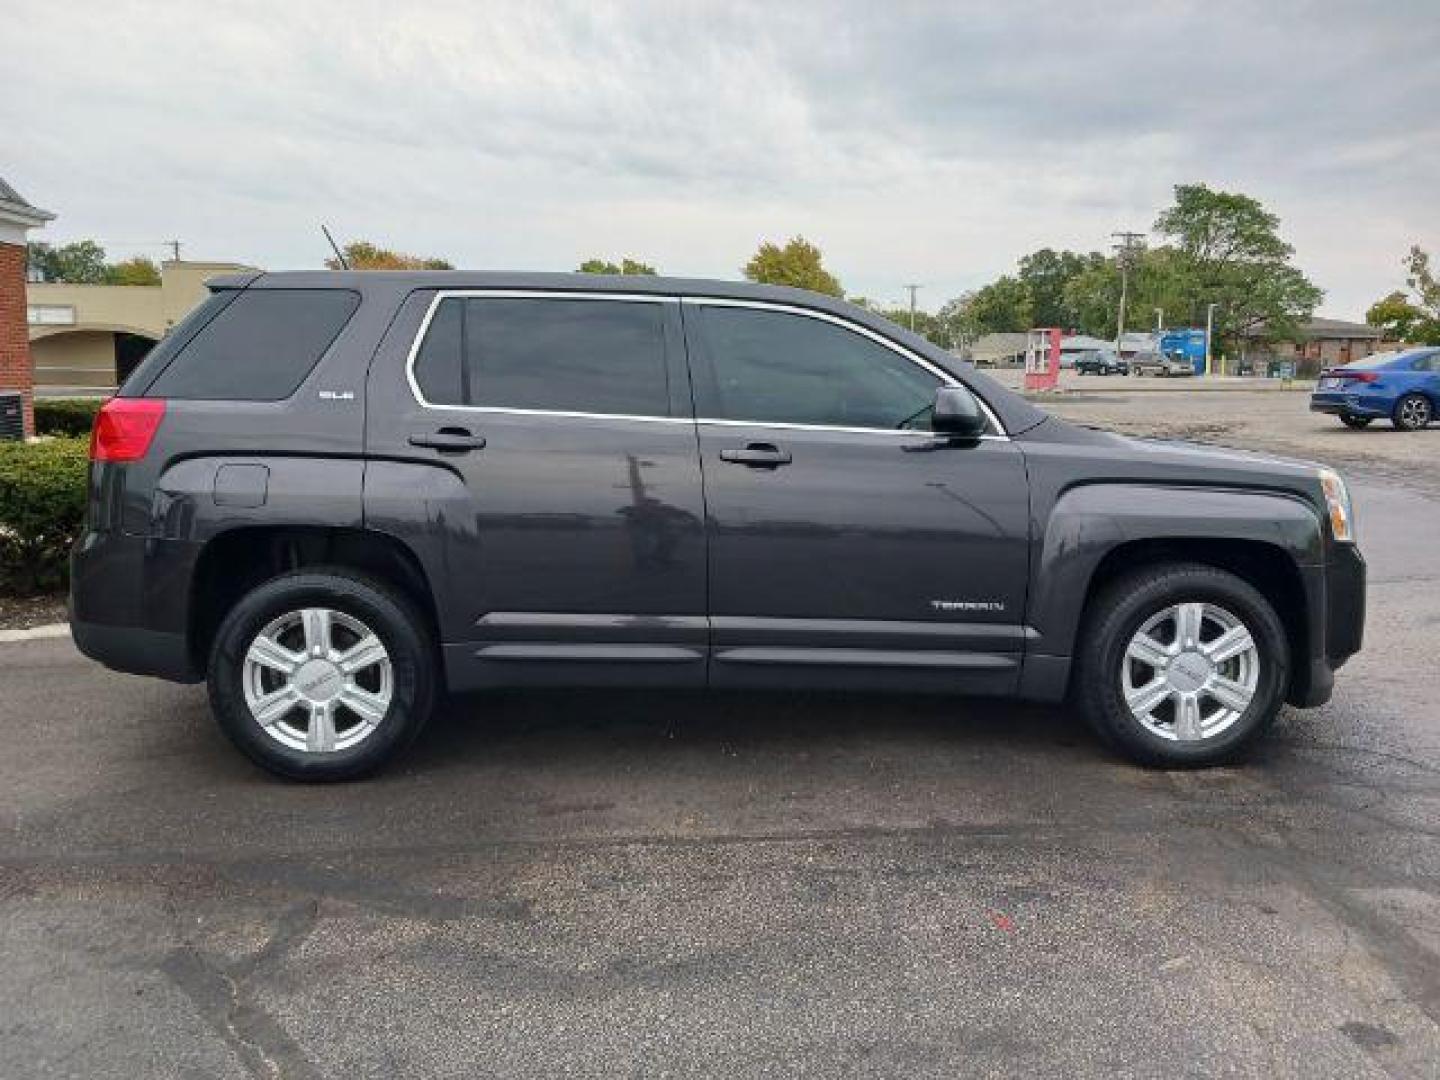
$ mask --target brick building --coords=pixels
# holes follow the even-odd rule
[[[0,177],[0,390],[21,390],[24,396],[24,430],[27,435],[33,434],[33,390],[34,376],[27,325],[26,236],[30,229],[41,227],[55,216],[31,205]]]

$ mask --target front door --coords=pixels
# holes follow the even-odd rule
[[[406,306],[424,305],[420,330],[399,330],[409,356],[378,355],[370,375],[366,520],[370,528],[402,534],[430,565],[452,688],[505,684],[704,683],[706,644],[703,502],[677,301],[663,297],[477,291],[427,294]]]
[[[684,314],[695,378],[696,406],[706,505],[712,627],[712,682],[718,685],[928,686],[959,691],[1006,693],[1015,689],[1022,650],[1027,568],[1028,502],[1026,473],[1020,451],[999,433],[962,446],[927,430],[935,389],[949,378],[878,334],[822,313],[740,301],[686,300]]]

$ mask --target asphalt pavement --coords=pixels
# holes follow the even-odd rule
[[[269,779],[231,750],[209,719],[203,691],[117,675],[82,660],[64,639],[0,646],[0,1077],[1032,1076],[1440,1076],[1440,588],[1440,502],[1390,482],[1360,482],[1356,492],[1372,587],[1367,649],[1341,673],[1335,701],[1318,711],[1285,713],[1272,737],[1239,767],[1176,774],[1137,768],[1104,752],[1066,710],[923,698],[560,693],[478,696],[448,707],[401,767],[368,783],[310,788]]]

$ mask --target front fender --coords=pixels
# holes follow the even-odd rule
[[[1123,546],[1134,542],[1232,540],[1262,543],[1279,550],[1301,569],[1323,566],[1323,526],[1314,508],[1297,496],[1261,491],[1129,483],[1100,483],[1073,487],[1059,497],[1047,518],[1032,557],[1032,581],[1026,621],[1037,633],[1029,653],[1036,658],[1036,677],[1040,679],[1049,658],[1065,661],[1051,666],[1050,682],[1066,673],[1092,580],[1103,559]]]

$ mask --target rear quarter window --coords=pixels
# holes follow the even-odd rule
[[[303,382],[358,308],[361,299],[355,291],[332,289],[252,289],[241,292],[177,349],[174,356],[146,391],[147,396],[195,400],[276,401],[290,397]]]

